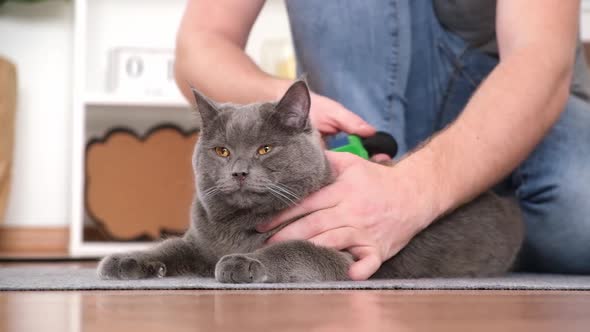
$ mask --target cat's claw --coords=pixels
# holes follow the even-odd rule
[[[233,254],[231,255],[227,255],[221,258],[217,264],[215,270],[215,277],[218,282],[225,283],[260,283],[268,281],[268,275],[265,267],[259,260],[242,254]]]
[[[157,268],[157,272],[156,276],[159,278],[163,278],[166,274],[166,268],[163,264]]]
[[[101,279],[132,279],[155,278],[161,278],[165,276],[167,271],[165,264],[158,261],[148,261],[128,256],[112,255],[103,259],[98,266],[98,274]]]

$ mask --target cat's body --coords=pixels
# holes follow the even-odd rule
[[[195,91],[197,106],[201,114],[203,127],[193,160],[198,191],[192,207],[192,225],[182,238],[169,239],[147,251],[111,255],[101,262],[97,271],[102,278],[133,279],[187,274],[215,278],[221,282],[284,282],[348,280],[347,269],[354,260],[349,254],[302,241],[292,241],[265,246],[265,241],[281,228],[265,233],[256,232],[255,227],[269,220],[279,212],[310,194],[329,184],[333,180],[329,165],[321,147],[319,135],[309,126],[309,94],[304,82],[296,82],[279,103],[266,103],[242,106],[230,105],[216,105]],[[384,263],[373,278],[447,277],[458,276],[491,276],[507,272],[514,262],[523,238],[523,223],[516,205],[491,193],[485,193],[473,201],[443,217],[421,232],[398,254]]]

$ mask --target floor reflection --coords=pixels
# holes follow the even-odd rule
[[[445,331],[500,331],[511,327],[523,331],[534,331],[562,329],[586,331],[590,323],[590,293],[585,292],[445,291],[108,291],[88,291],[84,292],[0,292],[0,332],[57,331],[143,332],[158,331],[282,331],[430,331],[434,329]]]
[[[7,292],[5,293],[0,293],[0,331],[4,332],[53,331],[76,332],[81,330],[81,300],[82,296],[80,292],[62,293],[16,292],[17,293]]]

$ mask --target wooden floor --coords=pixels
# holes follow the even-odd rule
[[[95,291],[71,292],[0,292],[0,331],[65,331],[147,332],[152,331],[408,331],[590,331],[590,292],[446,291]]]

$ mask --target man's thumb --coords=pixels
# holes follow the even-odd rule
[[[376,129],[369,124],[360,117],[359,116],[344,108],[340,112],[336,112],[332,113],[332,119],[340,130],[349,134],[354,134],[363,137],[368,137],[373,135],[376,133]]]

